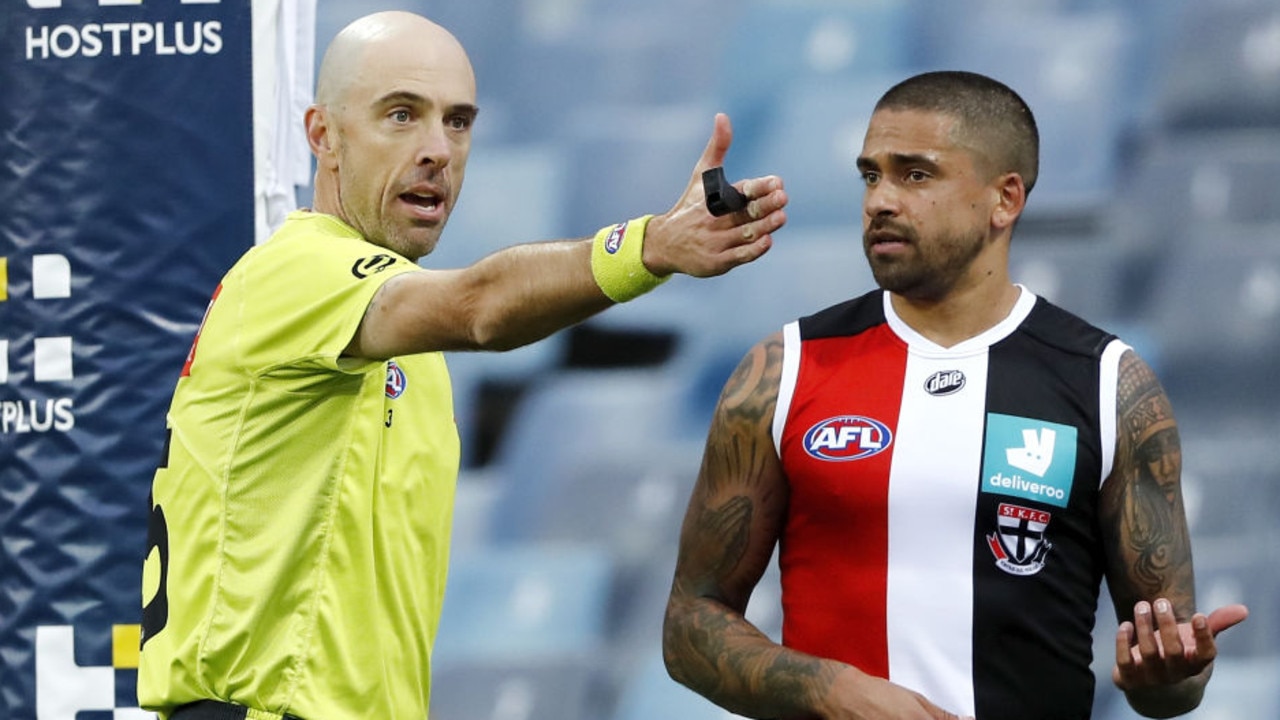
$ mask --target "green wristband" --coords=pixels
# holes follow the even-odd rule
[[[598,231],[593,240],[591,263],[594,279],[607,297],[618,303],[626,302],[650,291],[666,281],[670,276],[656,276],[644,266],[642,259],[643,244],[646,228],[653,215],[647,215],[619,224],[605,227]]]

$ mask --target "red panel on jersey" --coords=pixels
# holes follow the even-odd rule
[[[789,517],[779,553],[783,587],[784,645],[819,656],[843,661],[879,677],[889,677],[885,618],[888,548],[888,485],[907,358],[907,346],[884,324],[855,336],[804,340],[795,391],[783,433],[781,453],[791,487]],[[849,357],[860,358],[855,367],[847,363]]]

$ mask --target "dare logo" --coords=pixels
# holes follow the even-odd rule
[[[945,396],[959,392],[966,385],[966,378],[963,372],[959,370],[948,370],[936,372],[924,382],[924,388],[929,395],[936,396]]]

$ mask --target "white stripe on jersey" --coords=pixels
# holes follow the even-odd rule
[[[1102,459],[1099,486],[1108,478],[1113,467],[1117,438],[1117,401],[1119,362],[1125,351],[1130,350],[1130,346],[1117,339],[1113,339],[1103,351],[1100,366],[1100,398],[1099,411]]]
[[[800,364],[801,348],[800,328],[797,320],[783,326],[783,362],[779,389],[772,426],[772,432],[775,454],[781,457],[781,446],[782,436],[795,390]]]
[[[888,293],[883,296],[886,321],[910,346],[889,484],[889,552],[886,612],[890,681],[918,691],[949,712],[972,715],[976,705],[973,687],[973,532],[981,469],[987,393],[989,346],[1015,331],[1031,312],[1037,296],[1019,285],[1020,295],[1010,313],[993,327],[950,348],[943,348],[915,331],[897,316]],[[936,398],[925,391],[925,383],[935,372],[962,371],[967,381],[961,392]],[[910,508],[910,515],[894,514],[900,508]]]
[[[972,653],[974,514],[981,470],[988,359],[987,352],[953,355],[911,352],[908,359],[889,484],[889,552],[886,613],[890,680],[923,693],[933,702],[953,713],[974,713]],[[926,381],[936,372],[962,371],[966,382],[961,392],[935,397],[925,391]],[[901,508],[910,508],[910,517],[894,513]]]

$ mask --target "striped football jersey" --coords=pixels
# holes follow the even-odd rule
[[[1104,563],[1096,517],[1100,484],[1110,471],[1115,445],[1117,372],[1124,343],[1023,289],[1009,317],[978,336],[946,349],[916,333],[894,314],[888,294],[876,291],[788,324],[784,329],[784,360],[773,434],[790,488],[790,503],[780,546],[785,646],[838,660],[921,693],[944,709],[989,720],[1088,718],[1093,701],[1092,628]]]

